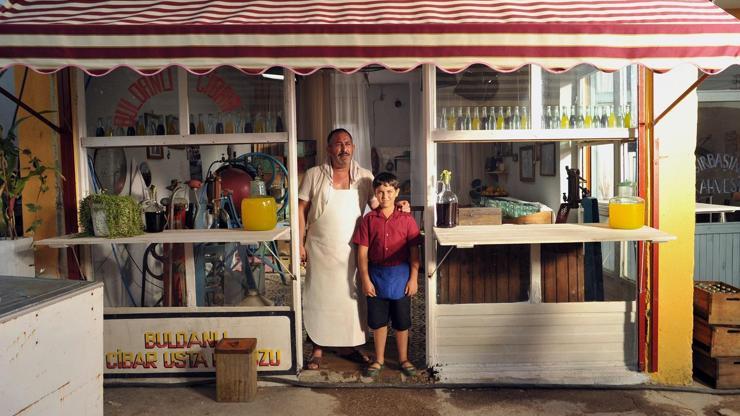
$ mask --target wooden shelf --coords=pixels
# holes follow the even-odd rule
[[[158,233],[146,233],[138,236],[122,238],[110,238],[82,236],[78,234],[72,234],[35,241],[35,245],[59,248],[77,245],[120,244],[181,243],[206,243],[210,242],[252,244],[264,241],[285,240],[290,240],[290,227],[279,225],[271,231],[247,231],[231,229],[185,230],[168,230]]]
[[[229,144],[260,143],[287,143],[288,139],[288,134],[284,132],[278,133],[254,133],[220,134],[176,135],[146,136],[118,136],[96,137],[82,137],[81,142],[83,147],[92,148],[117,147],[158,146],[162,145],[169,146],[206,145]]]
[[[505,224],[500,225],[460,226],[452,228],[434,228],[435,235],[440,245],[445,246],[455,246],[459,248],[469,248],[480,245],[529,244],[568,243],[590,242],[639,241],[666,242],[677,239],[676,237],[661,231],[646,226],[633,230],[610,229],[607,224],[531,224],[525,225]]]
[[[634,140],[637,136],[636,128],[600,128],[598,129],[556,129],[502,130],[482,130],[460,131],[436,130],[432,131],[432,138],[434,142],[531,142],[576,141],[597,142],[602,141],[609,142]]]

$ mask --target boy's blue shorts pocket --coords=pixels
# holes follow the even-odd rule
[[[369,271],[370,279],[375,287],[377,297],[384,299],[397,300],[405,297],[405,288],[408,281],[410,269],[408,262],[393,266],[383,266],[369,265]]]

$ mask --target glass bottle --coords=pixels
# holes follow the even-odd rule
[[[266,112],[265,123],[265,127],[264,132],[274,132],[275,130],[275,122],[273,113],[271,111],[267,111],[269,112]]]
[[[569,118],[567,112],[567,108],[566,106],[562,106],[562,112],[560,120],[560,129],[564,129],[568,128],[569,124]]]
[[[523,129],[528,129],[530,128],[528,115],[527,108],[526,106],[522,106],[522,111],[520,117],[520,128]]]
[[[513,117],[511,109],[511,105],[506,107],[506,112],[504,118],[504,129],[508,130],[513,128],[513,121],[512,123]]]
[[[503,105],[499,108],[499,112],[496,119],[496,129],[499,130],[503,130],[505,121]]]
[[[541,126],[543,129],[547,129],[551,128],[552,111],[551,106],[548,105],[545,112],[543,113]]]
[[[205,134],[206,132],[204,117],[202,113],[198,113],[198,119],[196,127],[196,133],[199,134]]]
[[[440,175],[441,180],[437,183],[442,185],[442,190],[437,194],[436,207],[436,226],[443,228],[451,228],[458,225],[458,198],[452,190],[450,184],[452,172],[445,170]]]
[[[471,121],[471,129],[474,130],[480,130],[481,121],[478,107],[475,107]]]
[[[165,135],[166,133],[165,124],[165,120],[164,122],[163,117],[159,117],[158,120],[156,127],[156,135]]]
[[[143,116],[139,116],[138,118],[137,116],[136,129],[136,135],[138,136],[142,136],[146,135],[146,126],[145,121]]]
[[[254,128],[250,113],[247,111],[245,115],[244,124],[244,133],[252,133],[254,130]]]
[[[607,128],[609,125],[609,114],[608,107],[603,105],[600,109],[601,113],[600,122],[600,127],[603,128]]]
[[[218,134],[224,134],[224,128],[223,117],[222,113],[218,113],[218,114],[215,126],[215,133]]]
[[[466,107],[465,110],[464,122],[464,126],[463,129],[466,130],[471,130],[472,128],[472,120],[470,111],[470,107]]]
[[[235,130],[232,114],[226,114],[225,118],[224,133],[228,134],[232,134]]]
[[[584,119],[584,128],[591,128],[592,126],[592,122],[593,120],[591,114],[590,107],[587,106],[585,110],[586,112]]]
[[[105,136],[113,136],[114,132],[112,122],[112,118],[108,116],[105,120],[105,127],[104,125],[105,131]]]
[[[615,115],[613,106],[609,106],[608,125],[608,127],[612,128],[616,127],[616,115]]]
[[[441,114],[438,118],[437,125],[437,129],[442,129],[446,130],[447,128],[447,110],[445,107],[441,108]]]
[[[134,125],[130,125],[127,129],[126,132],[126,136],[135,136],[136,134],[136,129]]]
[[[615,127],[621,128],[624,127],[624,122],[622,112],[620,106],[617,106],[615,113]]]
[[[515,106],[514,113],[512,117],[511,126],[512,129],[520,129],[521,127],[521,115],[519,110],[519,106]]]
[[[487,107],[483,106],[482,109],[482,113],[480,119],[480,130],[488,130],[488,118]]]
[[[491,106],[489,109],[488,119],[487,124],[487,129],[490,130],[496,130],[496,120],[495,107]]]
[[[594,114],[592,123],[592,127],[595,128],[600,128],[601,126],[601,115],[602,117],[601,109],[599,106],[595,106],[594,109]]]
[[[570,116],[568,120],[568,127],[572,129],[578,128],[577,127],[577,122],[576,109],[575,105],[572,105],[570,111]]]
[[[197,131],[196,122],[193,114],[191,113],[189,116],[189,134],[196,134]]]
[[[261,112],[257,112],[255,116],[254,125],[254,132],[257,133],[261,133],[265,132],[264,121],[263,117]]]
[[[584,128],[584,124],[585,122],[583,114],[584,112],[583,106],[579,106],[578,109],[578,113],[576,119],[576,128]]]
[[[560,128],[561,120],[561,118],[559,110],[559,106],[554,106],[554,113],[550,121],[550,128],[555,129],[556,129]]]
[[[97,127],[95,131],[95,136],[97,137],[101,137],[105,136],[105,130],[103,126],[103,120],[102,118],[98,118],[97,121]]]
[[[618,195],[610,199],[608,207],[609,215],[609,225],[611,228],[624,229],[636,229],[644,226],[645,212],[645,205],[643,199],[634,195],[634,188],[632,182],[623,182],[618,185]]]
[[[632,126],[632,122],[630,109],[630,105],[628,103],[625,107],[624,118],[623,116],[624,127],[629,128],[633,127]]]
[[[455,124],[455,130],[464,130],[465,121],[464,118],[463,111],[462,107],[458,107],[457,112]]]
[[[453,131],[455,130],[456,126],[456,118],[455,114],[454,107],[450,107],[448,112],[447,115],[446,125],[448,130]]]

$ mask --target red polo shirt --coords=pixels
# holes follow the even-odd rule
[[[369,263],[382,266],[394,266],[408,261],[410,253],[410,247],[420,244],[421,240],[419,228],[410,213],[406,213],[396,210],[387,220],[379,208],[365,215],[360,221],[353,236],[352,243],[368,247]]]

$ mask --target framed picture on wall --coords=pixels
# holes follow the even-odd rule
[[[520,180],[524,182],[535,182],[535,172],[534,149],[535,148],[531,145],[519,147],[519,154]]]
[[[557,143],[552,142],[548,143],[543,143],[541,146],[540,171],[541,176],[556,176],[556,153],[557,149],[556,144]]]
[[[147,146],[146,149],[146,155],[147,159],[164,159],[163,146]]]

